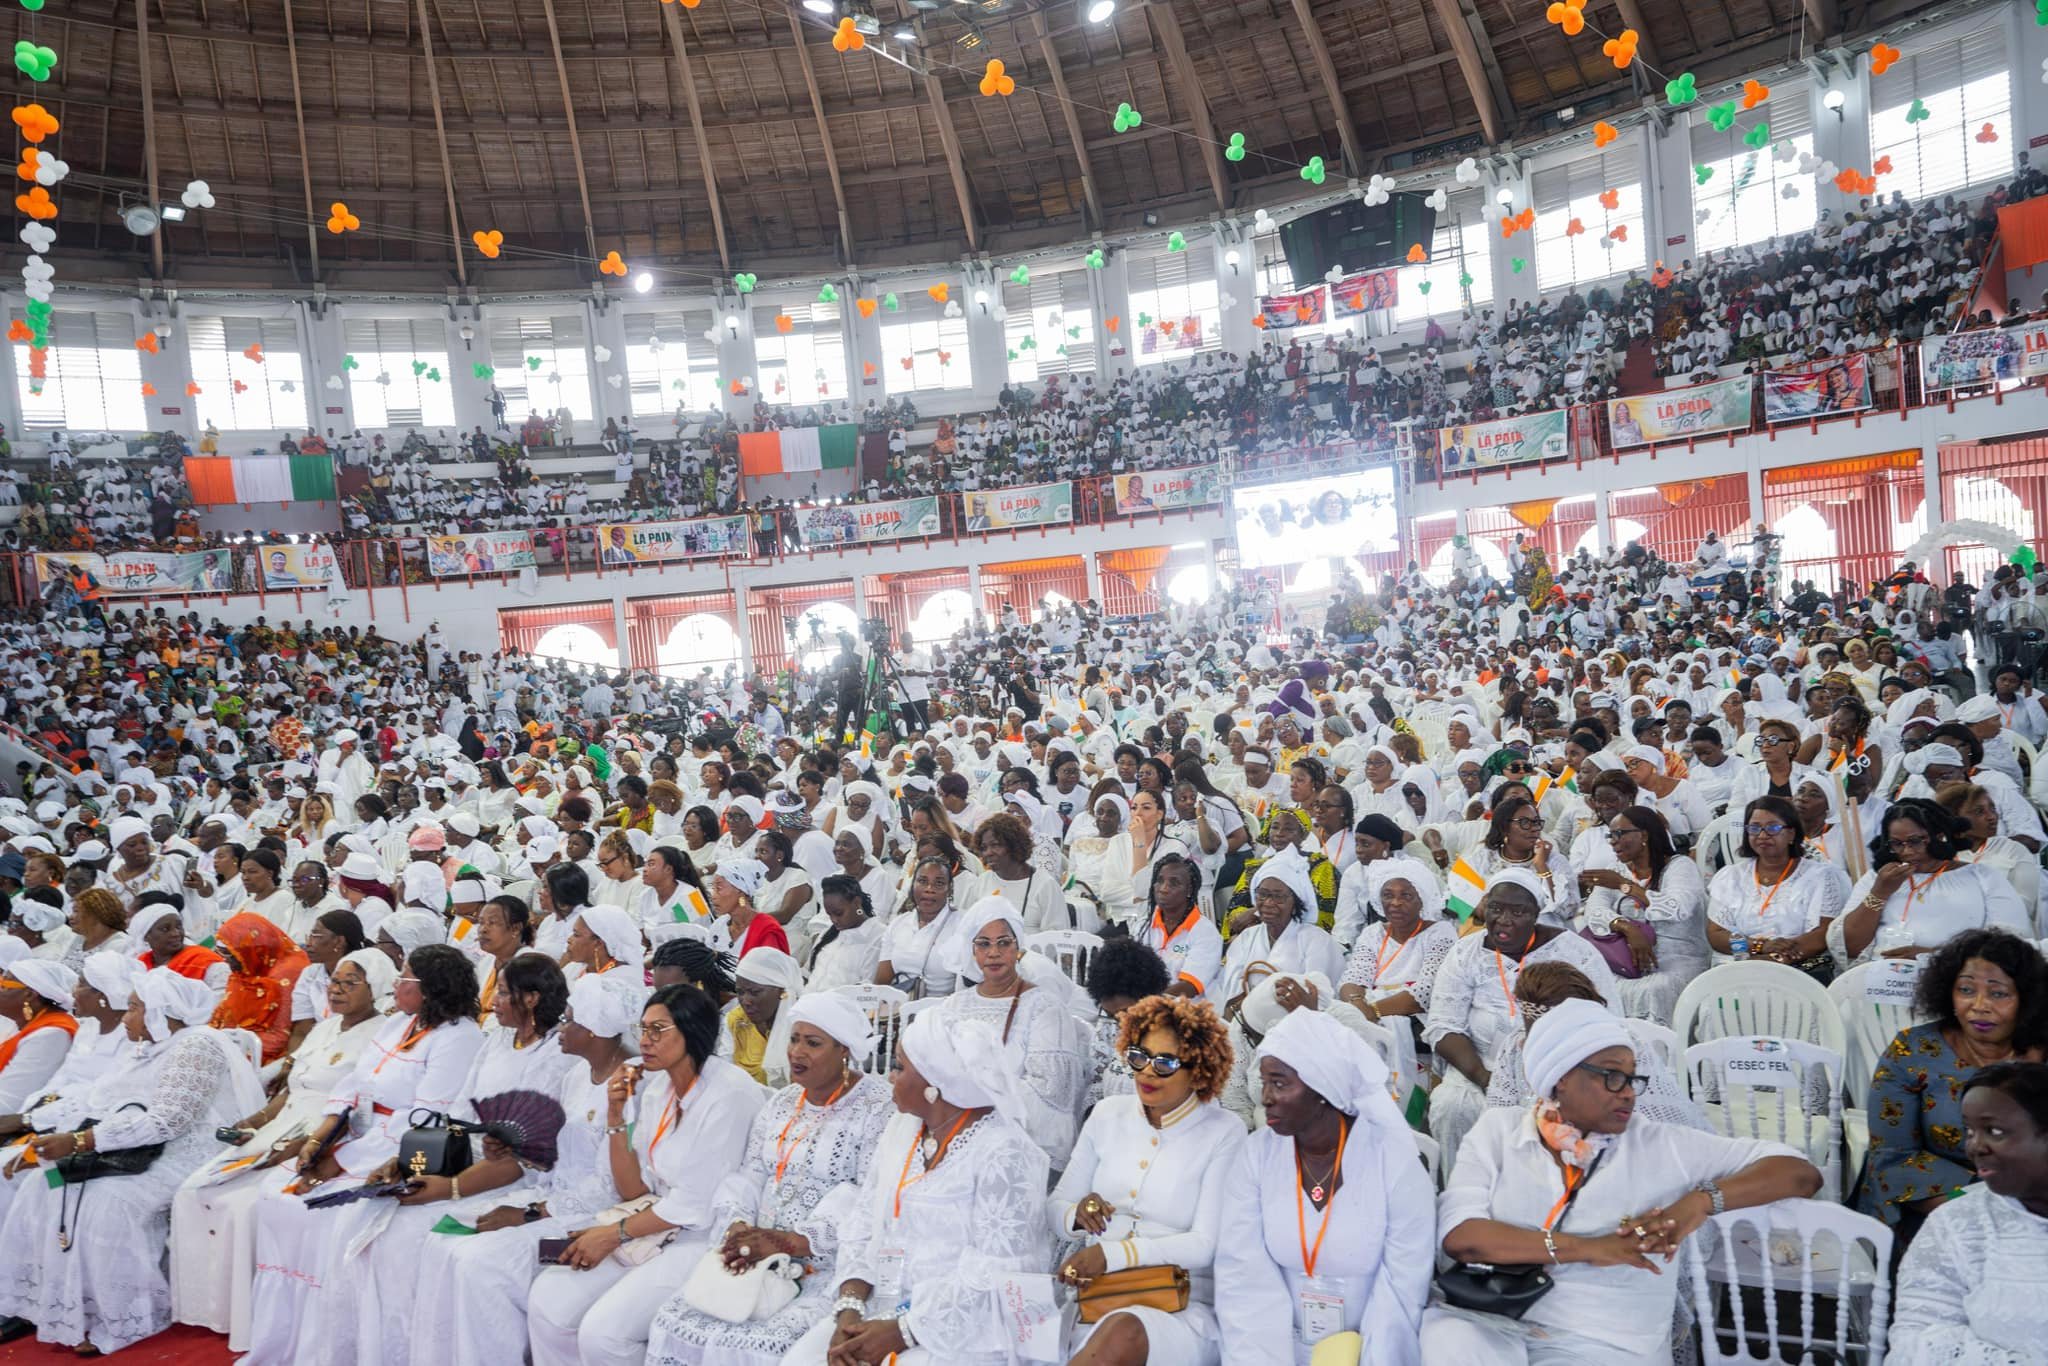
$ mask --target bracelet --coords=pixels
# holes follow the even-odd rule
[[[914,1349],[919,1345],[905,1317],[899,1316],[894,1321],[899,1334],[902,1338],[906,1349]]]
[[[1561,1264],[1553,1232],[1548,1227],[1542,1231],[1546,1249],[1552,1264],[1557,1265]]]
[[[624,1123],[616,1125],[608,1125],[603,1129],[603,1133],[608,1136],[618,1135],[627,1133],[630,1126]]]
[[[618,1221],[616,1229],[621,1245],[632,1241],[634,1236],[627,1229],[627,1219],[623,1218]]]
[[[1724,1195],[1718,1183],[1712,1180],[1707,1180],[1698,1184],[1694,1189],[1708,1196],[1712,1214],[1717,1216],[1725,1212],[1725,1200]]]
[[[849,1294],[841,1294],[833,1306],[833,1313],[834,1317],[843,1312],[853,1312],[857,1314],[865,1313],[866,1301],[860,1297]]]
[[[450,1178],[451,1189],[450,1198],[451,1201],[459,1201],[461,1197],[459,1182],[459,1174]]]

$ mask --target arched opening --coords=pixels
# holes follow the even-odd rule
[[[707,669],[716,674],[737,663],[740,656],[740,639],[733,625],[715,614],[697,613],[679,620],[657,650],[657,668],[662,675],[679,679],[695,677]]]
[[[947,640],[968,624],[973,614],[972,598],[965,590],[947,589],[936,593],[923,604],[910,622],[910,631],[913,641],[921,645]]]
[[[1049,590],[1042,595],[1038,618],[1042,619],[1064,608],[1072,605],[1072,599],[1056,591]]]
[[[1978,476],[1956,477],[1949,491],[1951,522],[1986,522],[2008,530],[2015,541],[2032,544],[2037,533],[2037,519],[2018,493],[2000,479]],[[1937,585],[1945,584],[1953,573],[1960,572],[1979,584],[2005,559],[2000,549],[1978,542],[1954,544],[1918,567]],[[1927,510],[1924,500],[1911,520],[1897,528],[1895,544],[1902,549],[1919,540],[1927,531]]]
[[[1442,588],[1452,580],[1458,549],[1453,541],[1446,541],[1435,551],[1423,572],[1426,582]],[[1468,538],[1469,544],[1476,549],[1480,563],[1487,573],[1495,579],[1504,582],[1509,578],[1505,553],[1493,541],[1477,538]]]
[[[582,624],[570,623],[555,626],[546,631],[535,643],[532,653],[539,658],[562,660],[595,668],[614,669],[619,667],[618,652],[590,627]]]
[[[1610,518],[1611,531],[1616,547],[1624,547],[1631,541],[1640,540],[1649,534],[1646,526],[1631,518]],[[1582,550],[1595,555],[1600,554],[1598,527],[1597,522],[1592,526],[1588,527],[1571,549],[1570,555],[1575,556]]]
[[[1207,602],[1212,596],[1214,589],[1209,568],[1204,563],[1185,567],[1173,574],[1167,583],[1167,598],[1170,603],[1192,606],[1197,606]]]
[[[1333,583],[1330,561],[1326,558],[1317,558],[1304,562],[1286,589],[1289,594],[1297,594],[1328,591]]]
[[[1815,507],[1803,503],[1773,521],[1772,530],[1781,537],[1781,571],[1787,590],[1794,579],[1810,581],[1823,593],[1832,593],[1839,582],[1839,544],[1837,534]]]
[[[860,637],[860,622],[852,608],[843,603],[825,602],[806,608],[795,620],[795,644],[799,667],[809,669],[823,668],[836,660],[842,648],[842,633],[857,645]]]

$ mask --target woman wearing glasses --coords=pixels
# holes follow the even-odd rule
[[[1730,785],[1730,808],[1746,804],[1756,797],[1767,795],[1790,799],[1799,782],[1807,776],[1825,776],[1815,769],[1796,763],[1794,756],[1802,738],[1798,726],[1792,721],[1773,718],[1760,723],[1755,742],[1760,764],[1745,766],[1735,775]]]
[[[1738,860],[1717,872],[1708,889],[1706,935],[1715,965],[1740,957],[1778,962],[1833,976],[1828,951],[1828,930],[1847,902],[1849,883],[1845,874],[1830,862],[1811,856],[1795,805],[1785,797],[1759,796],[1749,801],[1743,810]]]
[[[1647,806],[1631,806],[1614,817],[1605,827],[1614,862],[1582,873],[1580,883],[1590,888],[1579,924],[1582,932],[1590,933],[1616,973],[1620,1007],[1624,1015],[1668,1025],[1680,992],[1709,963],[1702,916],[1707,891],[1695,861],[1677,854],[1662,814]]]
[[[989,895],[959,917],[950,966],[964,984],[930,1013],[942,1025],[971,1020],[987,1027],[1009,1051],[1021,1059],[1020,1120],[1056,1170],[1064,1166],[1078,1126],[1080,1108],[1090,1082],[1090,1051],[1067,992],[1071,986],[1047,960],[1025,954],[1026,929],[1019,910],[1002,898]]]
[[[1076,1144],[1072,1160],[1050,1199],[1050,1223],[1065,1238],[1079,1238],[1080,1246],[1057,1267],[1057,1280],[1083,1294],[1095,1278],[1141,1266],[1177,1266],[1190,1273],[1190,1303],[1180,1312],[1140,1306],[1108,1314],[1092,1324],[1073,1323],[1067,1343],[1073,1361],[1096,1366],[1211,1366],[1218,1361],[1213,1270],[1225,1181],[1244,1139],[1243,1127],[1218,1101],[1232,1057],[1225,1027],[1211,1006],[1168,996],[1152,996],[1123,1012],[1116,1048],[1131,1071],[1136,1093],[1109,1096],[1094,1108]]]
[[[637,832],[615,830],[605,835],[597,847],[595,858],[600,875],[595,881],[591,899],[594,904],[614,906],[634,912],[645,888],[640,873],[640,859],[635,853],[632,838]]]
[[[1496,873],[1509,868],[1523,870],[1543,889],[1542,914],[1546,924],[1563,926],[1571,924],[1579,903],[1577,881],[1566,858],[1557,854],[1550,840],[1544,836],[1544,823],[1536,802],[1505,791],[1497,800],[1486,834],[1477,848],[1466,853],[1465,861],[1481,878],[1490,880]]]
[[[1620,1018],[1592,1000],[1563,1000],[1529,1028],[1521,1059],[1533,1101],[1525,1108],[1489,1110],[1471,1130],[1438,1205],[1442,1252],[1458,1263],[1543,1266],[1554,1287],[1527,1309],[1519,1324],[1492,1314],[1437,1306],[1424,1315],[1421,1356],[1428,1361],[1594,1366],[1670,1360],[1676,1276],[1670,1265],[1681,1243],[1714,1213],[1814,1195],[1822,1185],[1819,1170],[1788,1146],[1703,1132],[1635,1115],[1641,1077],[1634,1040]]]
[[[1857,881],[1840,924],[1843,958],[1849,965],[1872,957],[1918,958],[1965,930],[1996,927],[2026,939],[2034,937],[2033,916],[2004,876],[1990,865],[1958,862],[1960,821],[1935,802],[1908,797],[1892,804],[1872,845],[1873,870]]]

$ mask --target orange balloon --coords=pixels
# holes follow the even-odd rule
[[[944,282],[928,287],[927,292],[932,299],[942,304],[948,301],[950,287],[948,283]]]
[[[503,232],[496,230],[479,230],[472,233],[472,241],[483,256],[493,259],[499,257],[504,238]]]
[[[18,210],[32,218],[40,221],[56,217],[58,210],[45,188],[36,186],[24,194],[15,196],[15,204]]]
[[[1407,255],[1407,260],[1412,263],[1424,263],[1428,258],[1428,253],[1422,244],[1416,243],[1411,245]]]
[[[773,322],[777,333],[788,335],[793,331],[794,319],[785,314],[778,314]]]
[[[19,179],[31,183],[35,181],[36,166],[41,154],[33,147],[25,147],[21,153],[21,160],[16,169],[16,174]]]
[[[1603,148],[1617,139],[1620,135],[1619,130],[1605,120],[1595,123],[1594,130],[1594,140],[1596,148]]]
[[[39,143],[46,137],[60,130],[60,122],[37,102],[15,108],[12,116],[25,140],[31,143]]]
[[[873,316],[876,310],[877,304],[875,300],[870,298],[858,298],[856,302],[857,309],[861,317],[865,319]]]

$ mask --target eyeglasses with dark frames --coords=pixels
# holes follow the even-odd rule
[[[1600,1077],[1604,1088],[1610,1093],[1619,1094],[1625,1090],[1642,1091],[1647,1085],[1648,1077],[1612,1068],[1602,1068],[1588,1062],[1576,1063],[1576,1070],[1581,1070]]]

